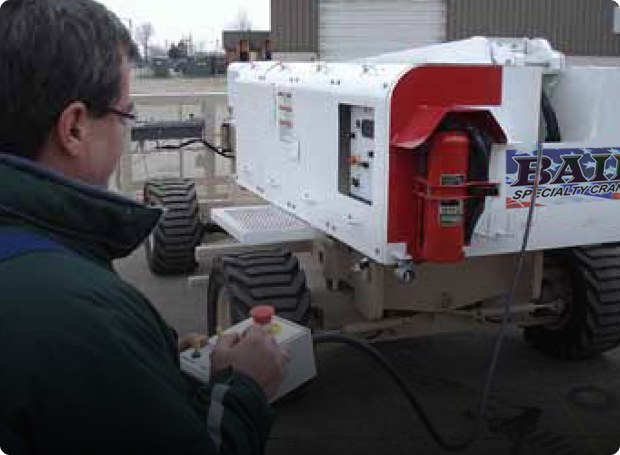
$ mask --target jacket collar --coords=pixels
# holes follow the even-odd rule
[[[28,226],[48,233],[64,243],[92,256],[108,261],[126,256],[139,246],[150,233],[162,214],[162,210],[147,207],[104,189],[79,182],[29,160],[0,152],[0,224],[15,224]]]

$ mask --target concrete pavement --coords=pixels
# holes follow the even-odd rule
[[[527,345],[516,330],[510,332],[505,341],[497,374],[479,440],[463,454],[490,455],[608,455],[615,454],[620,446],[620,349],[593,361],[563,362],[545,357]],[[318,348],[318,378],[294,399],[277,404],[278,415],[267,449],[267,455],[344,454],[446,454],[432,440],[398,389],[371,359],[346,347]],[[379,349],[390,359],[419,399],[442,434],[456,439],[474,425],[472,412],[476,409],[490,358],[495,331],[444,335],[378,344]],[[206,317],[204,290],[188,288],[185,277],[163,278],[153,276],[147,269],[143,250],[139,249],[134,255],[117,263],[119,272],[148,296],[172,326],[180,332],[205,331]],[[306,257],[313,300],[327,302],[331,299],[350,298],[345,294],[329,293]]]

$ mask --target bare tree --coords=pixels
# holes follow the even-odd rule
[[[144,59],[148,61],[149,53],[149,43],[151,39],[155,33],[154,28],[152,24],[147,22],[142,24],[137,27],[135,33],[136,41],[142,46]]]
[[[235,19],[230,23],[230,30],[250,31],[252,28],[252,24],[249,17],[247,10],[243,8],[239,8],[236,15]]]

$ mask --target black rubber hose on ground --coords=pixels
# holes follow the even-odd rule
[[[457,442],[446,441],[444,437],[438,432],[423,408],[413,393],[406,384],[401,376],[383,355],[375,348],[363,339],[339,333],[326,332],[321,334],[320,332],[313,335],[314,344],[335,343],[344,344],[363,352],[371,356],[395,382],[406,397],[409,403],[420,418],[423,424],[431,436],[441,448],[451,451],[460,451],[469,447],[477,438],[481,427],[479,419],[473,432],[461,441]]]

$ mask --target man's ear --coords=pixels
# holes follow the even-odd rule
[[[56,125],[56,133],[59,147],[65,153],[71,156],[77,156],[81,154],[83,150],[84,144],[88,134],[89,122],[88,110],[84,104],[76,101],[68,105],[62,112]]]

